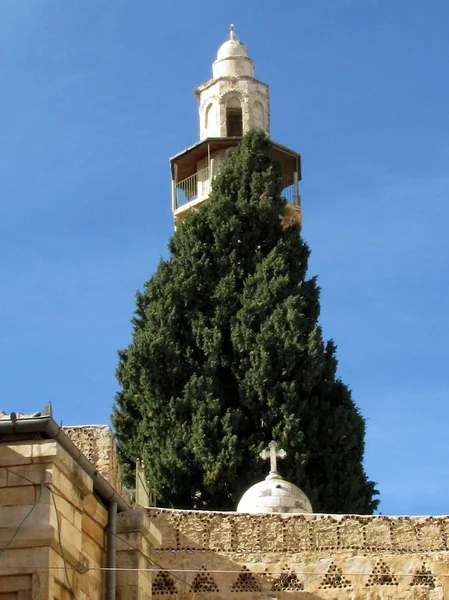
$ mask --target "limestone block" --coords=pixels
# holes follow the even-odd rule
[[[130,510],[119,513],[117,519],[117,532],[121,534],[139,533],[151,546],[160,546],[162,539],[161,533],[157,526],[148,517],[148,512],[144,509],[130,509]]]
[[[26,527],[34,527],[48,522],[50,512],[49,505],[39,503],[33,509],[33,504],[14,506],[6,506],[0,507],[0,526],[3,527],[13,528],[18,527],[25,518],[26,516]]]
[[[29,548],[49,546],[54,538],[54,532],[53,528],[47,524],[37,525],[32,527],[23,525],[16,534],[13,542],[10,547],[15,548]],[[16,531],[16,527],[0,527],[0,549],[7,545]],[[0,514],[0,524],[1,522],[1,512]]]
[[[60,519],[59,520],[59,527],[62,540],[68,540],[73,545],[81,550],[82,546],[82,533],[80,527],[79,529],[75,526],[61,514],[58,509],[58,516],[54,512],[51,516],[51,522],[57,529],[57,523],[56,518]]]
[[[270,516],[261,515],[252,517],[252,527],[255,532],[259,534],[259,548],[264,552],[282,552],[286,550],[285,531],[285,519],[277,515]]]
[[[179,521],[180,543],[180,547],[188,549],[196,549],[204,547],[207,535],[207,522],[203,516],[188,512],[184,515],[182,515]]]
[[[56,441],[52,440],[38,440],[32,444],[32,461],[30,461],[34,463],[49,462],[53,462],[54,457],[56,456],[60,447]]]
[[[8,466],[28,464],[31,462],[32,452],[32,444],[25,444],[18,441],[17,443],[3,444],[0,445],[0,464],[4,466]]]
[[[338,522],[338,532],[341,548],[350,549],[352,550],[364,548],[364,520],[345,516]]]
[[[209,546],[212,550],[228,552],[232,551],[233,547],[233,538],[234,530],[232,521],[230,517],[223,516],[223,513],[218,516],[213,516],[209,522],[210,529],[209,536]]]
[[[0,487],[5,487],[7,484],[7,472],[5,468],[0,468]]]
[[[431,518],[429,518],[419,526],[419,545],[421,550],[428,551],[436,551],[445,549],[442,531],[442,527],[440,521],[435,521]]]
[[[142,600],[143,596],[140,593],[140,588],[136,585],[117,585],[117,594],[116,596],[117,600]]]
[[[397,518],[392,523],[392,532],[393,546],[395,550],[402,551],[414,552],[418,550],[417,530],[414,521],[410,518]]]
[[[105,527],[108,521],[108,512],[101,502],[96,498],[94,494],[90,494],[84,497],[83,505],[82,509],[84,514],[85,514],[91,519],[95,521],[101,528]]]
[[[29,486],[31,481],[37,484],[39,484],[50,481],[50,472],[45,464],[30,464],[26,465],[18,465],[9,467],[6,469],[7,473],[7,487],[24,486]]]
[[[91,478],[69,454],[62,447],[58,446],[57,453],[53,461],[52,468],[53,474],[58,470],[68,477],[73,487],[78,488],[82,495],[86,495],[92,492],[93,488],[93,483]]]
[[[1,556],[0,570],[0,574],[17,575],[32,574],[38,570],[43,570],[48,568],[49,554],[49,548],[43,547],[18,547],[10,546],[7,551]],[[9,541],[11,536],[9,534],[7,541]]]
[[[293,552],[311,549],[311,536],[308,519],[305,517],[295,515],[290,518],[286,519],[285,532],[285,541],[287,550]]]
[[[168,513],[162,510],[149,508],[145,508],[144,511],[148,519],[159,532],[161,540],[158,545],[162,548],[173,550],[177,549],[179,536],[177,520],[172,511]]]
[[[54,512],[56,504],[56,508],[58,514],[63,515],[77,530],[81,531],[82,521],[82,513],[73,503],[58,494],[52,492],[51,487],[50,490],[44,488],[40,502],[50,504],[50,510]]]
[[[104,543],[100,545],[96,543],[93,539],[86,535],[83,535],[82,540],[82,551],[92,565],[102,565],[106,547]],[[96,570],[91,573],[96,573]]]
[[[391,529],[390,519],[379,517],[375,517],[374,519],[366,520],[364,527],[365,539],[365,546],[367,549],[378,550],[389,550],[392,548]]]
[[[32,584],[32,579],[31,575],[0,575],[0,591],[2,595],[8,592],[13,592],[26,591],[31,590]],[[0,596],[0,599],[3,600],[3,596]]]
[[[119,493],[123,493],[123,489],[121,481],[119,462],[113,434],[109,426],[105,425],[87,425],[89,426],[71,427],[63,427],[64,432],[94,466],[98,471]]]
[[[49,474],[48,478],[51,482],[52,488],[55,492],[63,497],[76,507],[80,512],[83,508],[83,502],[85,495],[84,490],[81,490],[78,486],[74,486],[72,482],[66,474],[56,467]],[[90,493],[92,490],[92,481],[91,486]]]
[[[259,528],[256,521],[253,520],[250,515],[233,515],[231,521],[231,550],[233,551],[240,552],[247,548],[248,549],[257,550],[260,544],[259,535]]]
[[[103,527],[91,518],[88,514],[84,513],[82,516],[81,521],[82,525],[81,526],[83,533],[90,537],[99,547],[103,546],[105,537],[104,526]]]
[[[311,527],[311,540],[313,540],[313,546],[317,549],[337,549],[340,545],[338,521],[328,517],[327,518],[317,519],[314,523],[313,527]]]
[[[1,506],[33,505],[37,498],[37,491],[36,486],[28,485],[30,486],[13,487],[9,487],[3,490],[0,494],[0,524],[1,522]]]

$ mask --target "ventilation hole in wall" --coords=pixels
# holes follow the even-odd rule
[[[410,586],[423,586],[431,589],[435,588],[435,578],[425,564],[423,564],[421,569],[417,570],[415,573]]]
[[[272,584],[272,588],[271,588],[273,592],[290,591],[300,591],[304,590],[304,584],[300,581],[295,573],[289,572],[284,568],[283,571],[278,577],[274,578]]]
[[[389,567],[383,560],[379,560],[376,564],[365,586],[369,587],[377,585],[392,585],[397,586],[398,584],[397,578],[392,574]]]
[[[196,593],[199,592],[219,592],[219,589],[215,582],[210,574],[203,565],[200,570],[196,575],[192,583],[192,591]]]
[[[152,591],[153,595],[162,595],[177,594],[177,590],[173,580],[167,572],[163,571],[159,571],[152,585]]]
[[[343,576],[341,571],[332,561],[320,585],[320,589],[341,588],[346,588],[351,587],[351,582]]]
[[[250,572],[246,566],[244,566],[235,583],[231,587],[231,592],[260,592],[261,588],[254,575]]]

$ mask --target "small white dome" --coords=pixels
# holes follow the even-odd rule
[[[229,58],[240,57],[245,58],[249,58],[247,50],[243,43],[234,38],[230,38],[230,39],[223,43],[219,49],[217,55],[217,60],[221,60]]]
[[[311,504],[305,493],[300,490],[296,485],[286,481],[277,473],[270,473],[265,480],[254,485],[245,492],[240,501],[237,508],[237,512],[244,513],[312,513],[313,511]]]
[[[216,60],[213,64],[213,77],[218,78],[223,76],[234,77],[247,76],[254,77],[254,64],[249,57],[245,45],[236,38],[233,24],[231,25],[230,32],[230,36],[228,40],[222,44],[218,51]]]

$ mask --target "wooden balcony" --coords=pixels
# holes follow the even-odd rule
[[[175,224],[182,222],[189,211],[198,209],[209,201],[213,179],[218,174],[224,163],[222,158],[216,161],[214,157],[223,157],[223,152],[238,145],[241,140],[236,138],[208,138],[189,148],[171,159],[172,181],[172,206]],[[299,181],[301,177],[301,164],[300,155],[281,145],[271,142],[274,157],[280,164],[284,183],[282,195],[287,200],[287,204],[283,220],[284,228],[296,222],[302,223],[301,210],[301,199],[299,195]]]
[[[218,166],[214,166],[214,161],[211,161],[211,166],[203,169],[179,182],[173,182],[173,211],[175,223],[182,222],[189,211],[198,209],[209,201],[213,180],[221,169],[222,165]],[[283,181],[283,189],[281,194],[287,201],[283,219],[283,224],[285,228],[296,222],[301,222],[301,198],[298,192],[298,182],[296,173],[293,173],[293,177],[289,176],[284,176]]]

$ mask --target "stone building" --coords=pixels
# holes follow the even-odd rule
[[[193,600],[265,600],[269,599],[328,600],[340,599],[355,600],[440,600],[449,598],[449,517],[402,517],[313,514],[306,498],[286,486],[286,493],[264,504],[257,490],[249,494],[253,504],[239,507],[247,512],[190,511],[140,507],[133,502],[121,486],[113,437],[109,427],[90,426],[60,429],[49,414],[23,417],[11,416],[0,419],[0,600]],[[300,498],[300,505],[286,513],[284,500]],[[282,478],[268,479],[273,493]]]
[[[0,600],[285,600],[441,600],[449,598],[449,516],[401,517],[315,514],[304,492],[282,479],[276,461],[284,455],[273,443],[261,458],[270,458],[270,473],[264,481],[255,483],[243,496],[235,512],[189,511],[140,506],[122,487],[113,435],[108,426],[58,427],[49,411],[32,415],[0,414]],[[200,123],[200,142],[171,159],[173,182],[173,210],[175,223],[209,199],[211,181],[242,136],[250,127],[259,127],[270,133],[269,87],[254,78],[254,65],[231,27],[230,39],[222,45],[213,66],[213,78],[198,88]],[[302,218],[299,194],[300,155],[273,142],[272,147],[283,168],[287,206],[284,221]]]

